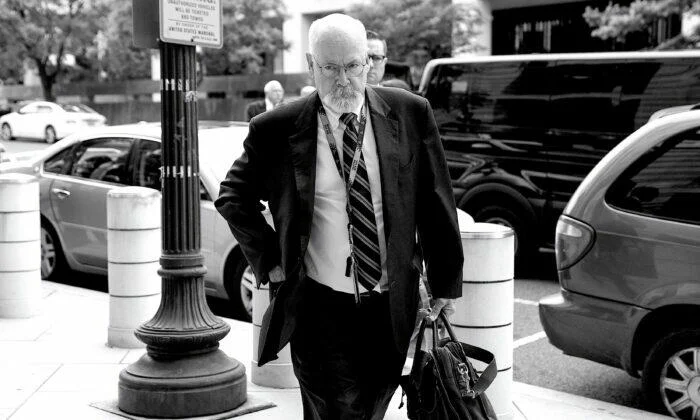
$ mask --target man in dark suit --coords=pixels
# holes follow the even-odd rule
[[[424,257],[433,301],[432,319],[461,295],[462,250],[454,200],[441,142],[428,101],[405,91],[365,86],[368,69],[367,40],[363,23],[344,15],[334,14],[315,21],[310,27],[308,65],[318,92],[256,117],[251,123],[243,154],[233,165],[222,185],[216,207],[228,222],[260,284],[269,282],[273,299],[262,321],[258,359],[260,366],[272,360],[290,340],[293,367],[300,384],[305,419],[381,419],[398,384],[418,307],[419,274]],[[266,224],[259,201],[267,201],[275,229]]]
[[[264,91],[265,98],[262,100],[252,102],[248,104],[245,110],[246,117],[246,121],[250,121],[255,116],[275,108],[283,103],[284,90],[280,82],[273,80],[265,84]]]

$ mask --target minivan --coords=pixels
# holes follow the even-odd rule
[[[697,419],[700,411],[700,110],[678,113],[655,119],[625,139],[600,161],[583,181],[570,200],[557,224],[555,245],[560,291],[539,300],[539,315],[544,330],[551,343],[566,354],[623,369],[634,376],[641,376],[643,393],[647,404],[682,419]]]
[[[474,217],[476,221],[502,224],[513,228],[516,234],[516,254],[520,269],[539,251],[553,251],[554,233],[558,217],[580,183],[598,161],[620,141],[647,122],[650,116],[659,109],[697,103],[700,99],[700,51],[673,51],[669,52],[632,52],[482,56],[438,59],[428,62],[418,92],[430,101],[443,140],[457,206]]]

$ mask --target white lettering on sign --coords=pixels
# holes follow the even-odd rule
[[[160,34],[163,42],[219,48],[223,45],[221,13],[221,0],[160,0]]]

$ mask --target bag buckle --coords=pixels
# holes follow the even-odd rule
[[[457,370],[459,374],[459,379],[458,381],[461,386],[460,393],[462,397],[476,398],[476,393],[470,386],[470,378],[469,369],[466,363],[462,362],[457,365]]]

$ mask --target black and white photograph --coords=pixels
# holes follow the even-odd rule
[[[0,0],[0,420],[92,419],[399,420],[700,420],[700,0]]]

